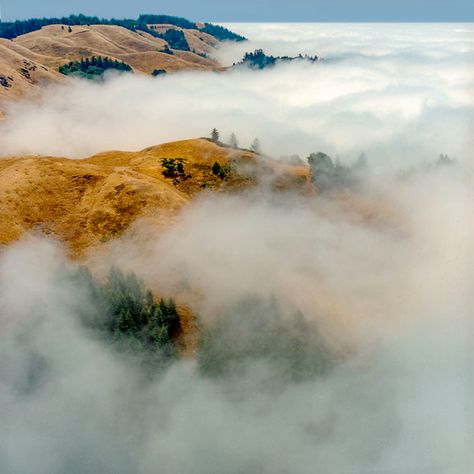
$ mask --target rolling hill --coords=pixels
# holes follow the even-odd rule
[[[82,24],[78,25],[58,24],[48,24],[40,28],[11,38],[0,37],[0,111],[6,100],[14,100],[27,95],[37,96],[45,84],[64,82],[68,79],[59,73],[59,67],[71,61],[79,61],[84,58],[105,57],[124,62],[132,67],[135,73],[151,74],[155,70],[162,70],[171,73],[184,70],[218,70],[222,67],[212,57],[214,48],[219,44],[219,39],[204,31],[204,25],[194,24],[185,28],[171,24],[145,24],[129,28],[115,24]],[[176,32],[174,36],[168,36],[170,31]]]
[[[136,152],[113,151],[101,153],[86,159],[78,160],[49,157],[13,157],[0,160],[0,244],[6,244],[16,240],[29,231],[34,231],[55,236],[67,244],[73,255],[80,256],[90,247],[120,235],[139,217],[146,218],[157,228],[168,225],[176,216],[180,209],[198,193],[206,189],[218,192],[227,192],[255,185],[263,173],[272,187],[279,189],[302,187],[307,183],[308,167],[284,165],[246,150],[233,149],[206,139],[195,139],[169,143],[152,147]],[[184,172],[165,176],[166,172],[161,160],[183,158]],[[223,167],[230,162],[230,170],[224,178],[213,173],[212,166],[216,161]]]

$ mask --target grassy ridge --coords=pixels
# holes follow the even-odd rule
[[[133,31],[142,30],[157,37],[162,37],[164,36],[148,28],[147,24],[170,24],[185,29],[199,29],[197,24],[183,18],[165,15],[141,15],[136,19],[102,19],[95,16],[88,16],[81,14],[66,17],[56,18],[36,18],[25,20],[19,20],[12,22],[0,22],[0,38],[13,39],[21,35],[36,31],[47,25],[62,24],[71,26],[84,25],[111,25],[120,26]],[[243,41],[245,38],[221,26],[205,23],[201,31],[208,33],[220,40]],[[171,44],[169,45],[175,49],[183,49],[178,47],[176,48]],[[178,42],[182,44],[181,35]]]

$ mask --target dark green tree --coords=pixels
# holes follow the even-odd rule
[[[220,135],[217,129],[215,128],[213,128],[211,132],[211,140],[216,143],[219,142]]]

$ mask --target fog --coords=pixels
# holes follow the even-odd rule
[[[441,152],[466,162],[473,144],[471,129],[473,114],[473,30],[471,25],[294,25],[230,25],[255,40],[237,45],[226,45],[217,53],[220,60],[228,64],[238,60],[244,52],[260,47],[273,54],[316,54],[326,60],[315,64],[296,61],[257,73],[242,69],[219,73],[185,73],[156,78],[139,75],[112,78],[103,85],[78,80],[71,85],[51,88],[40,103],[13,103],[7,110],[8,120],[0,125],[1,154],[40,154],[81,157],[108,149],[134,150],[166,141],[197,136],[207,136],[213,127],[218,127],[224,139],[234,131],[242,146],[247,146],[258,136],[265,152],[273,156],[296,153],[305,156],[311,152],[320,150],[349,161],[364,151],[378,163],[393,164],[431,161]]]
[[[407,35],[397,43],[394,36],[402,27],[364,27],[320,26],[232,25],[249,36],[255,30],[254,47],[270,43],[285,55],[304,46],[303,53],[321,52],[339,59],[315,65],[293,63],[262,72],[238,70],[221,74],[182,74],[154,80],[141,77],[113,78],[100,85],[78,82],[65,89],[50,89],[41,104],[14,104],[0,130],[3,151],[82,156],[106,148],[137,148],[162,141],[205,134],[213,126],[237,133],[242,142],[257,134],[270,154],[322,150],[349,159],[366,150],[373,171],[359,191],[331,197],[276,193],[263,186],[239,194],[202,193],[178,215],[174,224],[159,234],[139,220],[122,236],[85,259],[99,275],[112,265],[135,272],[164,296],[177,296],[188,303],[205,329],[230,316],[232,324],[220,334],[232,346],[250,337],[249,315],[235,308],[249,296],[279,307],[291,333],[293,312],[299,311],[332,351],[334,364],[323,375],[288,378],[282,361],[249,356],[237,370],[215,377],[201,373],[199,358],[185,356],[150,378],[135,362],[103,342],[80,322],[80,309],[88,304],[86,295],[64,278],[64,272],[74,267],[62,242],[32,234],[0,250],[0,471],[13,474],[106,473],[235,474],[239,473],[298,474],[412,473],[469,474],[473,469],[474,409],[472,290],[472,138],[468,130],[472,116],[472,50],[466,39],[470,29],[459,26],[403,27]],[[420,168],[402,177],[392,172],[435,160],[440,151],[457,158],[458,164]],[[431,49],[439,32],[451,31],[453,40]],[[263,305],[256,305],[250,319],[265,320]],[[231,61],[235,52],[230,45],[220,53]]]

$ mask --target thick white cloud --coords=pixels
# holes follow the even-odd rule
[[[0,126],[1,154],[23,153],[83,156],[107,149],[138,149],[164,141],[207,135],[216,126],[225,136],[234,130],[243,146],[249,144],[255,136],[259,137],[266,152],[275,156],[293,153],[304,155],[319,150],[351,160],[364,150],[374,162],[411,164],[433,159],[442,152],[466,162],[473,147],[472,128],[474,113],[474,50],[472,25],[349,25],[345,24],[279,25],[230,25],[254,40],[247,43],[225,45],[218,54],[225,63],[237,60],[246,51],[260,46],[272,54],[318,54],[326,60],[316,64],[296,62],[260,72],[239,70],[222,73],[185,73],[152,79],[143,76],[112,78],[103,85],[77,82],[70,86],[50,89],[40,104],[25,103],[12,105],[6,122]]]
[[[31,237],[0,250],[0,472],[17,474],[107,473],[234,474],[248,472],[296,474],[365,472],[464,474],[472,473],[473,410],[472,192],[470,178],[462,165],[430,168],[401,180],[375,176],[362,193],[334,201],[316,197],[275,196],[263,188],[250,195],[208,194],[192,202],[161,235],[137,222],[119,241],[110,242],[88,260],[94,268],[114,264],[137,272],[165,295],[177,293],[208,323],[249,293],[276,298],[319,324],[322,333],[345,354],[337,367],[325,377],[280,385],[267,382],[275,369],[255,360],[237,379],[203,377],[192,360],[178,360],[163,375],[145,383],[138,369],[84,329],[78,321],[77,309],[87,303],[79,291],[58,276],[59,269],[70,265],[60,244]],[[350,158],[365,149],[376,163],[403,162],[404,167],[446,152],[466,162],[472,154],[470,129],[472,116],[472,64],[471,27],[453,26],[243,25],[240,31],[257,39],[246,47],[274,45],[273,53],[320,53],[333,59],[319,64],[287,64],[265,72],[235,71],[222,74],[182,74],[156,79],[137,77],[112,78],[104,85],[79,82],[72,86],[48,91],[41,105],[15,104],[0,131],[2,151],[83,155],[107,148],[138,148],[165,140],[204,134],[215,125],[248,141],[257,133],[272,154],[321,149]],[[230,59],[238,46],[226,46],[221,53]]]
[[[325,330],[329,316],[348,350],[342,363],[325,377],[280,385],[271,381],[274,368],[257,360],[235,378],[205,378],[191,361],[178,361],[163,375],[145,383],[137,367],[122,358],[78,324],[77,308],[88,303],[77,289],[59,278],[57,270],[68,264],[61,248],[53,242],[28,238],[6,249],[0,256],[0,415],[1,422],[0,471],[17,474],[114,473],[238,474],[243,472],[311,474],[318,470],[333,473],[371,472],[465,474],[472,472],[473,407],[472,352],[472,274],[469,182],[456,168],[439,169],[395,185],[384,183],[377,200],[396,215],[367,223],[354,212],[342,212],[335,203],[299,198],[287,199],[213,195],[195,202],[165,235],[146,243],[125,237],[108,261],[137,271],[149,280],[161,283],[163,292],[179,284],[201,295],[200,314],[204,323],[246,294],[274,295],[280,301],[290,301]],[[232,338],[245,337],[245,333],[231,333]]]

